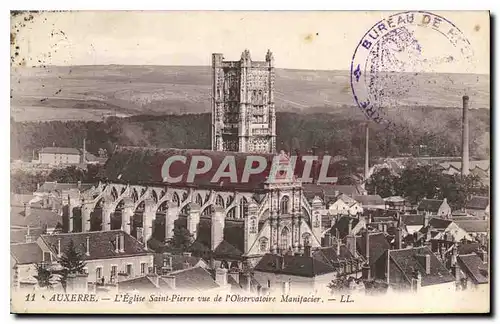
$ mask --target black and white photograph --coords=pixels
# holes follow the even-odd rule
[[[64,313],[241,314],[264,313],[336,314],[489,313],[491,272],[490,186],[490,13],[486,11],[133,11],[10,11],[10,313]]]

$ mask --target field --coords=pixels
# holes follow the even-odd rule
[[[130,116],[140,114],[178,114],[210,112],[210,66],[130,66],[108,65],[106,66],[57,66],[42,68],[13,68],[11,72],[11,116],[17,121],[78,120],[101,120],[107,116]],[[354,102],[349,84],[349,71],[319,71],[276,69],[276,106],[278,111],[304,113],[352,113],[344,108],[354,106]],[[402,74],[396,78],[398,93],[393,108],[432,107],[460,107],[462,93],[467,92],[471,97],[472,108],[489,108],[489,75],[455,74]],[[353,107],[352,114],[362,115]]]

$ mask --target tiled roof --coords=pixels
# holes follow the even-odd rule
[[[342,193],[348,196],[361,195],[365,192],[360,186],[356,185],[340,185],[318,184],[303,184],[303,190],[304,194],[309,200],[313,199],[316,195],[320,197],[323,201],[327,201],[336,197],[336,192]]]
[[[176,254],[168,255],[161,253],[155,253],[154,258],[154,263],[159,270],[163,265],[163,260],[172,257],[172,271],[182,270],[186,262],[190,267],[194,267],[199,263],[202,258],[193,256],[180,255]]]
[[[485,264],[477,254],[474,253],[466,255],[459,255],[457,259],[459,265],[462,270],[467,273],[468,276],[477,284],[481,284],[488,283],[488,279],[487,264]]]
[[[335,268],[331,264],[320,261],[315,258],[302,255],[283,255],[285,256],[267,253],[262,258],[256,266],[255,265],[254,271],[268,272],[278,274],[284,274],[305,277],[313,277],[324,274],[334,272]]]
[[[385,206],[385,202],[380,195],[356,195],[352,197],[364,207],[367,206],[371,206],[380,205]]]
[[[432,252],[428,247],[418,247],[399,250],[391,250],[389,254],[391,259],[395,262],[400,270],[405,274],[408,279],[412,278],[414,271],[418,271],[421,275],[421,285],[424,286],[432,285],[450,282],[454,282],[454,278],[446,268]],[[430,274],[426,273],[425,266],[418,257],[420,255],[430,255]]]
[[[329,263],[333,265],[341,260],[350,260],[355,258],[349,250],[346,245],[341,244],[340,249],[340,255],[337,254],[337,243],[334,243],[334,245],[330,247],[322,248],[313,251],[312,256],[316,259],[325,263]]]
[[[390,203],[402,203],[406,201],[406,199],[400,196],[393,196],[385,198],[384,197],[384,201]]]
[[[389,243],[385,237],[384,233],[377,232],[379,233],[369,233],[369,264],[372,265],[383,255],[385,251],[389,250],[391,247]],[[357,237],[356,242],[356,247],[359,254],[366,256],[366,246],[364,236],[360,236],[362,237]]]
[[[32,207],[30,209],[30,214],[27,216],[25,216],[25,208],[18,206],[11,206],[11,213],[10,226],[18,226],[40,228],[46,225],[50,228],[54,228],[58,226],[58,224],[63,225],[62,217],[57,213],[49,209],[45,209]]]
[[[452,221],[440,218],[434,217],[432,218],[430,218],[428,225],[435,229],[446,229],[452,222]]]
[[[487,220],[454,220],[454,223],[464,230],[469,233],[482,232],[487,232],[489,228],[489,224]]]
[[[42,251],[36,242],[31,243],[18,243],[10,245],[10,252],[18,264],[32,264],[39,263],[43,261],[43,253]]]
[[[170,273],[170,275],[175,277],[175,281],[176,289],[183,290],[195,290],[202,291],[212,289],[220,287],[214,280],[211,275],[208,271],[200,267],[195,267],[191,268]]]
[[[471,209],[484,210],[488,207],[489,203],[489,199],[488,197],[476,196],[472,196],[471,198],[466,204],[465,208],[467,209]]]
[[[439,208],[443,202],[443,200],[433,199],[422,199],[417,208],[417,210],[421,211],[438,212]]]
[[[187,158],[186,163],[179,162],[174,162],[170,167],[170,177],[176,177],[183,174],[183,181],[170,185],[210,188],[215,188],[224,187],[225,190],[231,190],[235,189],[251,191],[257,189],[263,189],[266,180],[272,165],[274,154],[257,154],[263,157],[268,161],[266,170],[260,173],[250,175],[248,183],[236,183],[229,181],[229,178],[222,178],[220,183],[213,183],[211,181],[219,166],[226,156],[234,156],[235,160],[238,179],[241,179],[247,157],[256,155],[255,153],[223,152],[207,150],[191,149],[161,148],[129,147],[119,147],[108,160],[105,165],[104,177],[111,181],[117,181],[134,183],[139,184],[167,184],[164,180],[161,173],[162,167],[167,158],[175,156],[183,156]],[[212,168],[204,174],[196,175],[194,179],[193,183],[187,183],[186,179],[191,159],[195,156],[205,156],[210,158],[212,162]]]
[[[70,241],[72,240],[77,251],[87,260],[113,258],[120,258],[139,255],[145,255],[149,253],[139,241],[138,241],[132,236],[121,230],[113,230],[109,231],[100,231],[76,233],[71,233],[48,235],[42,235],[41,237],[43,240],[56,256],[57,251],[58,240],[61,239],[61,246],[62,252],[65,252]],[[124,234],[124,252],[115,252],[115,243],[116,235]],[[89,247],[90,256],[85,256],[86,248],[86,240],[89,236],[90,248]]]
[[[459,243],[457,249],[458,247],[458,254],[461,255],[469,254],[474,253],[480,248],[480,244],[476,242],[469,242],[467,243]]]
[[[409,226],[416,226],[420,225],[424,226],[425,215],[419,214],[415,214],[411,215],[400,215],[402,224]]]
[[[126,291],[131,291],[136,290],[141,291],[154,290],[160,290],[160,287],[155,284],[154,279],[149,276],[143,276],[141,277],[140,277],[119,281],[118,286],[119,290]]]
[[[64,190],[76,189],[80,189],[82,191],[88,190],[89,189],[96,184],[88,183],[69,183],[49,182],[45,182],[37,189],[36,193],[44,193],[58,191],[56,192],[61,192]]]
[[[13,243],[24,243],[26,240],[26,236],[28,233],[28,228],[23,227],[21,228],[11,228],[10,231],[10,242]],[[44,230],[41,228],[30,228],[29,232],[31,237],[33,241],[37,239],[39,236],[43,234]]]
[[[45,147],[40,150],[40,153],[59,154],[78,155],[80,155],[81,154],[79,150],[74,148],[64,147]]]

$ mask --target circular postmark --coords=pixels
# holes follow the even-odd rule
[[[422,98],[418,91],[426,74],[433,73],[448,73],[458,71],[465,73],[473,71],[473,52],[469,42],[460,29],[447,19],[434,13],[423,11],[409,11],[394,14],[376,23],[366,33],[360,41],[354,52],[351,63],[350,80],[354,98],[358,106],[368,118],[378,123],[390,123],[389,119],[385,118],[389,109],[416,103]]]

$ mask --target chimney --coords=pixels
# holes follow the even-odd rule
[[[216,271],[215,281],[219,286],[223,287],[227,286],[227,274],[228,270],[224,268],[217,268]]]
[[[60,257],[61,257],[62,253],[61,248],[61,240],[62,239],[58,238],[57,245],[57,256]]]
[[[124,234],[122,233],[120,233],[119,238],[119,252],[121,252],[121,253],[125,252],[124,249]]]
[[[172,289],[176,289],[176,280],[175,276],[169,275],[163,275],[162,277],[166,282]]]
[[[88,235],[86,238],[86,256],[90,256],[90,238]]]
[[[366,125],[366,130],[365,149],[365,183],[368,179],[369,175],[369,131],[368,122]]]
[[[351,234],[352,230],[353,219],[351,218],[350,217],[348,224],[348,234]]]
[[[27,229],[27,233],[25,237],[25,242],[27,243],[31,243],[33,242],[33,238],[30,233],[30,227],[28,224]]]
[[[77,184],[77,188],[81,188],[81,182],[82,184],[81,180],[78,180]]]
[[[395,249],[402,249],[402,229],[398,227],[396,228],[395,243]]]
[[[223,210],[220,206],[216,206],[212,214],[211,219],[211,251],[214,251],[221,242],[223,241],[225,220],[224,219],[224,214]]]
[[[120,247],[119,249],[120,242],[119,235],[116,235],[115,238],[115,251],[113,252],[118,253],[119,253],[119,251]]]
[[[424,217],[424,222],[423,226],[426,227],[427,227],[429,223],[429,219],[430,217],[428,212],[425,212]]]
[[[431,271],[431,258],[430,254],[426,254],[424,255],[417,255],[417,257],[421,265],[424,267],[425,271],[426,274],[429,275]]]
[[[466,94],[463,98],[463,108],[462,131],[462,168],[461,173],[463,177],[469,174],[469,122],[468,118],[469,104],[469,98]]]
[[[31,212],[31,207],[29,203],[24,203],[24,211],[25,217],[26,217],[30,216]]]

